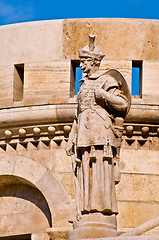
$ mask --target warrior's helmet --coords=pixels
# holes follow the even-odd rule
[[[102,60],[102,59],[105,55],[96,47],[94,45],[95,40],[95,36],[93,35],[89,35],[89,45],[85,46],[84,48],[79,50],[79,57],[82,58],[82,57],[86,58],[88,57],[96,59],[100,61]]]

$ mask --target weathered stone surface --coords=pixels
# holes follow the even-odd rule
[[[151,124],[158,124],[159,122],[158,115],[159,117],[159,108],[157,104],[153,105],[145,104],[142,105],[142,99],[138,99],[132,98],[132,103],[133,101],[134,105],[132,105],[131,109],[126,118],[125,121],[129,122],[142,123],[150,123],[151,121]],[[139,101],[134,101],[137,100]]]
[[[142,87],[143,102],[145,103],[152,104],[158,104],[159,99],[158,94],[158,75],[159,63],[158,61],[154,61],[146,60],[144,61],[143,62],[143,79],[144,79]]]
[[[10,235],[23,234],[38,231],[43,231],[50,226],[51,222],[49,209],[45,199],[41,193],[36,189],[27,185],[21,184],[12,184],[5,186],[1,187],[0,194],[0,202],[1,206],[0,213],[0,222],[1,236],[6,236]]]
[[[15,235],[27,233],[33,232],[32,233],[39,231],[43,231],[47,228],[49,227],[47,223],[46,221],[45,223],[45,219],[41,213],[42,212],[32,212],[30,211],[26,213],[16,214],[12,214],[0,216],[1,238],[3,236]]]
[[[57,178],[55,175],[49,172],[46,172],[39,180],[36,184],[37,186],[44,194],[49,203],[50,206],[53,205],[55,206],[60,205],[67,203],[69,203],[69,198],[68,194],[64,188],[62,184]]]
[[[24,156],[32,159],[36,161],[41,163],[42,164],[47,168],[50,170],[52,170],[53,166],[52,154],[51,150],[42,150],[36,151],[38,150],[35,150],[31,151],[21,151],[18,153],[20,156]]]
[[[106,56],[105,59],[128,59],[132,60],[145,59],[158,59],[158,55],[159,50],[157,41],[158,29],[159,22],[156,20],[128,19],[104,19],[72,19],[64,20],[64,54],[67,58],[71,58],[75,59],[78,58],[78,50],[87,44],[87,38],[89,34],[93,34],[97,36],[97,40],[98,46],[103,52]]]
[[[17,158],[16,154],[13,154],[9,156],[8,154],[7,158],[5,153],[5,157],[3,154],[3,158],[1,155],[0,164],[0,174],[3,175],[12,175],[13,173],[14,167],[16,162],[16,158]]]
[[[75,196],[73,182],[73,178],[72,173],[66,173],[68,172],[64,173],[56,174],[56,175],[60,180],[65,188],[69,195],[72,199],[75,199]]]
[[[121,152],[121,164],[120,162],[122,172],[126,173],[130,173],[149,174],[158,174],[159,170],[158,157],[159,159],[159,153],[158,151],[142,150],[142,146],[140,150],[126,149],[122,149]],[[158,138],[157,141],[158,143]],[[132,160],[133,158],[133,162]]]
[[[0,112],[0,127],[4,128],[4,127],[24,125],[30,124],[31,125],[51,122],[52,123],[59,123],[69,121],[67,122],[72,122],[74,118],[74,114],[77,104],[75,103],[71,103],[69,104],[53,105],[35,106],[15,108],[5,109],[1,109]],[[146,105],[140,105],[134,104],[136,105],[132,105],[131,109],[127,116],[125,121],[130,123],[134,122],[136,123],[141,122],[146,123],[159,124],[159,107],[155,105],[156,106]],[[1,128],[0,131],[2,131]]]
[[[159,226],[157,227],[156,227],[150,230],[143,234],[146,235],[159,235]]]
[[[69,121],[67,122],[72,122],[74,117],[74,113],[76,106],[76,104],[72,103],[73,104],[54,105],[34,106],[18,108],[4,109],[0,111],[0,126],[2,127],[22,125],[26,125],[31,124],[29,125],[37,124],[37,122],[40,124],[49,123],[47,122],[55,123],[59,123]]]
[[[34,240],[49,240],[50,239],[47,233],[35,233],[31,235],[31,239]]]
[[[1,66],[0,64],[0,83],[1,87],[0,96],[0,102],[3,104],[4,101],[9,103],[13,102],[13,81],[14,67],[13,65],[7,66]],[[7,103],[6,104],[7,106]]]
[[[131,231],[128,231],[121,236],[137,236],[145,234],[147,235],[147,232],[151,231],[151,229],[153,233],[152,235],[158,235],[157,231],[156,234],[155,233],[155,231],[153,231],[154,230],[159,227],[159,216],[157,216],[157,217],[150,220],[135,228],[130,230]]]
[[[16,163],[14,167],[13,175],[16,175],[26,179],[34,184],[36,184],[46,172],[47,170],[44,166],[36,161],[32,160],[32,159],[20,156],[18,156],[16,160]],[[38,168],[38,172],[37,170]]]
[[[124,231],[122,230],[127,231],[131,228],[137,227],[138,226],[158,216],[159,208],[159,204],[156,202],[150,202],[132,201],[118,201],[118,205],[119,213],[117,217],[119,232],[121,228],[122,233]],[[125,229],[125,230],[123,229],[124,227]]]
[[[55,103],[68,102],[68,100],[70,96],[70,66],[71,62],[68,60],[64,60],[66,61],[56,61],[45,63],[39,63],[25,64],[25,77],[24,82],[25,80],[24,91],[24,104],[35,105],[37,100],[38,104],[39,102],[39,98],[41,98],[42,103],[50,103],[48,104]]]
[[[69,233],[71,229],[70,227],[70,229],[67,227],[61,227],[57,228],[57,227],[55,228],[51,228],[47,230],[48,235],[52,238],[51,239],[63,240],[67,239]]]
[[[121,200],[134,201],[138,201],[153,202],[151,201],[158,202],[159,205],[159,191],[157,191],[157,187],[159,179],[159,176],[157,175],[152,175],[130,174],[122,174],[121,178],[121,182],[116,186],[117,192],[117,198]]]
[[[53,228],[62,228],[63,230],[63,227],[68,228],[66,229],[72,230],[72,225],[76,211],[75,204],[75,200],[74,200],[69,203],[65,203],[61,204],[53,205],[50,207],[50,210],[52,214],[53,220]],[[70,210],[71,208],[71,212]]]
[[[58,173],[60,172],[61,173],[71,173],[72,171],[71,164],[71,160],[69,156],[67,156],[66,151],[62,149],[57,149],[57,150],[53,152],[54,162],[54,171]]]
[[[14,24],[6,26],[0,26],[1,38],[1,45],[0,49],[1,55],[0,65],[5,67],[6,63],[10,65],[21,63],[48,61],[46,62],[51,61],[55,59],[59,59],[61,57],[62,45],[62,24],[63,20],[56,20],[52,21],[46,21],[26,23]]]

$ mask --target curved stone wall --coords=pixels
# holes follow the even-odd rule
[[[0,64],[0,82],[1,86],[0,99],[0,107],[5,107],[48,104],[55,104],[68,103],[73,95],[73,83],[71,69],[71,60],[78,60],[78,50],[88,43],[88,34],[96,34],[96,44],[102,51],[105,55],[101,68],[105,70],[112,68],[118,69],[123,74],[131,89],[131,80],[132,60],[137,61],[143,61],[142,98],[133,100],[134,103],[141,104],[158,104],[158,92],[155,85],[158,84],[158,69],[159,49],[158,45],[159,25],[159,20],[123,19],[69,19],[67,20],[59,20],[36,22],[24,23],[2,26],[0,28],[1,43],[0,48],[1,55]],[[16,67],[24,69],[23,83],[18,79]]]
[[[9,175],[10,181],[1,186],[4,190],[7,185],[9,190],[17,188],[21,190],[23,185],[25,189],[31,192],[31,197],[38,196],[37,190],[46,199],[51,216],[54,239],[66,239],[76,213],[74,192],[70,157],[66,155],[65,150],[66,144],[73,120],[76,107],[76,97],[74,93],[74,68],[79,65],[78,50],[88,44],[88,34],[96,34],[96,44],[105,55],[100,69],[106,71],[113,68],[118,70],[122,73],[131,89],[132,81],[132,61],[142,61],[141,95],[133,96],[131,109],[124,123],[124,132],[121,153],[121,168],[122,176],[121,181],[117,187],[117,194],[119,211],[118,220],[118,231],[124,232],[145,222],[158,215],[159,207],[158,185],[159,175],[158,159],[159,155],[159,97],[158,93],[159,57],[158,37],[159,33],[159,20],[123,19],[70,19],[23,23],[5,26],[0,26],[0,50],[1,54],[0,63],[0,179]],[[46,228],[51,227],[43,216],[40,222],[40,226],[45,226],[45,230],[36,226],[36,232],[31,230],[33,240],[48,240]],[[7,232],[7,223],[5,226],[6,232],[1,231],[3,221],[1,217],[0,224],[0,236],[28,234],[29,230],[25,231],[12,230]],[[2,193],[0,200],[6,205],[5,197]],[[15,178],[24,180],[17,184]],[[26,180],[30,185],[26,188]],[[15,223],[19,223],[17,216]],[[23,202],[21,197],[19,204]]]
[[[0,178],[1,183],[0,190],[0,199],[1,207],[0,211],[1,231],[1,236],[5,235],[20,234],[25,234],[23,233],[29,234],[33,232],[38,232],[43,231],[47,228],[51,227],[52,225],[51,213],[47,203],[44,197],[38,189],[32,186],[27,180],[20,177],[15,176],[11,175],[1,175]]]

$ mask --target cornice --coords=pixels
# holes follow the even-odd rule
[[[74,103],[67,103],[69,104],[49,105],[45,105],[31,106],[11,108],[5,109],[1,109],[0,112],[0,128],[5,128],[9,127],[22,126],[36,125],[47,124],[72,122],[74,118],[74,114],[77,105]],[[126,123],[140,123],[155,124],[159,124],[159,106],[157,105],[150,105],[144,104],[146,105],[140,104],[141,105],[133,104],[131,107],[130,111],[125,120]]]
[[[54,148],[63,144],[67,141],[74,117],[74,113],[77,107],[76,103],[68,103],[70,104],[49,105],[29,106],[4,109],[0,109],[0,152],[8,152],[25,150],[34,149],[49,149]],[[130,111],[124,122],[123,143],[123,148],[139,149],[144,146],[145,149],[154,150],[158,149],[158,144],[151,144],[158,139],[159,133],[159,106],[153,105],[137,105],[132,104]],[[156,147],[151,147],[154,145]]]
[[[125,122],[144,123],[153,124],[159,124],[159,105],[145,104],[132,104],[131,107],[130,111],[125,119]]]
[[[62,104],[58,105],[46,105],[30,106],[13,108],[3,109],[0,110],[0,128],[6,127],[17,126],[24,126],[44,124],[57,123],[68,122],[72,122],[74,117],[74,112],[76,108],[76,104]]]

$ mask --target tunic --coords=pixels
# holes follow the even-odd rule
[[[112,107],[106,100],[97,100],[95,96],[95,90],[102,88],[107,91],[116,96],[124,98],[118,88],[118,84],[116,80],[110,76],[99,73],[96,73],[88,78],[85,78],[79,90],[77,98],[78,103],[77,124],[77,135],[76,139],[77,155],[78,160],[76,164],[75,175],[77,179],[76,192],[79,210],[83,213],[96,212],[101,212],[104,214],[118,214],[115,192],[115,182],[114,169],[116,162],[116,156],[117,138],[113,130],[113,116],[111,113]],[[109,152],[111,152],[111,158],[107,159],[104,158],[104,146],[109,147]],[[94,147],[94,157],[92,157],[91,147]]]
[[[113,132],[112,127],[112,119],[110,119],[114,117],[109,114],[109,104],[104,101],[98,103],[95,97],[95,90],[104,86],[106,90],[113,87],[113,94],[115,95],[119,94],[117,89],[118,85],[116,81],[110,76],[102,76],[95,79],[89,78],[82,84],[79,90],[77,98],[78,104],[78,126],[77,143],[77,147],[85,147],[99,145],[105,145],[105,144],[109,138],[110,145],[116,147],[116,139]]]

